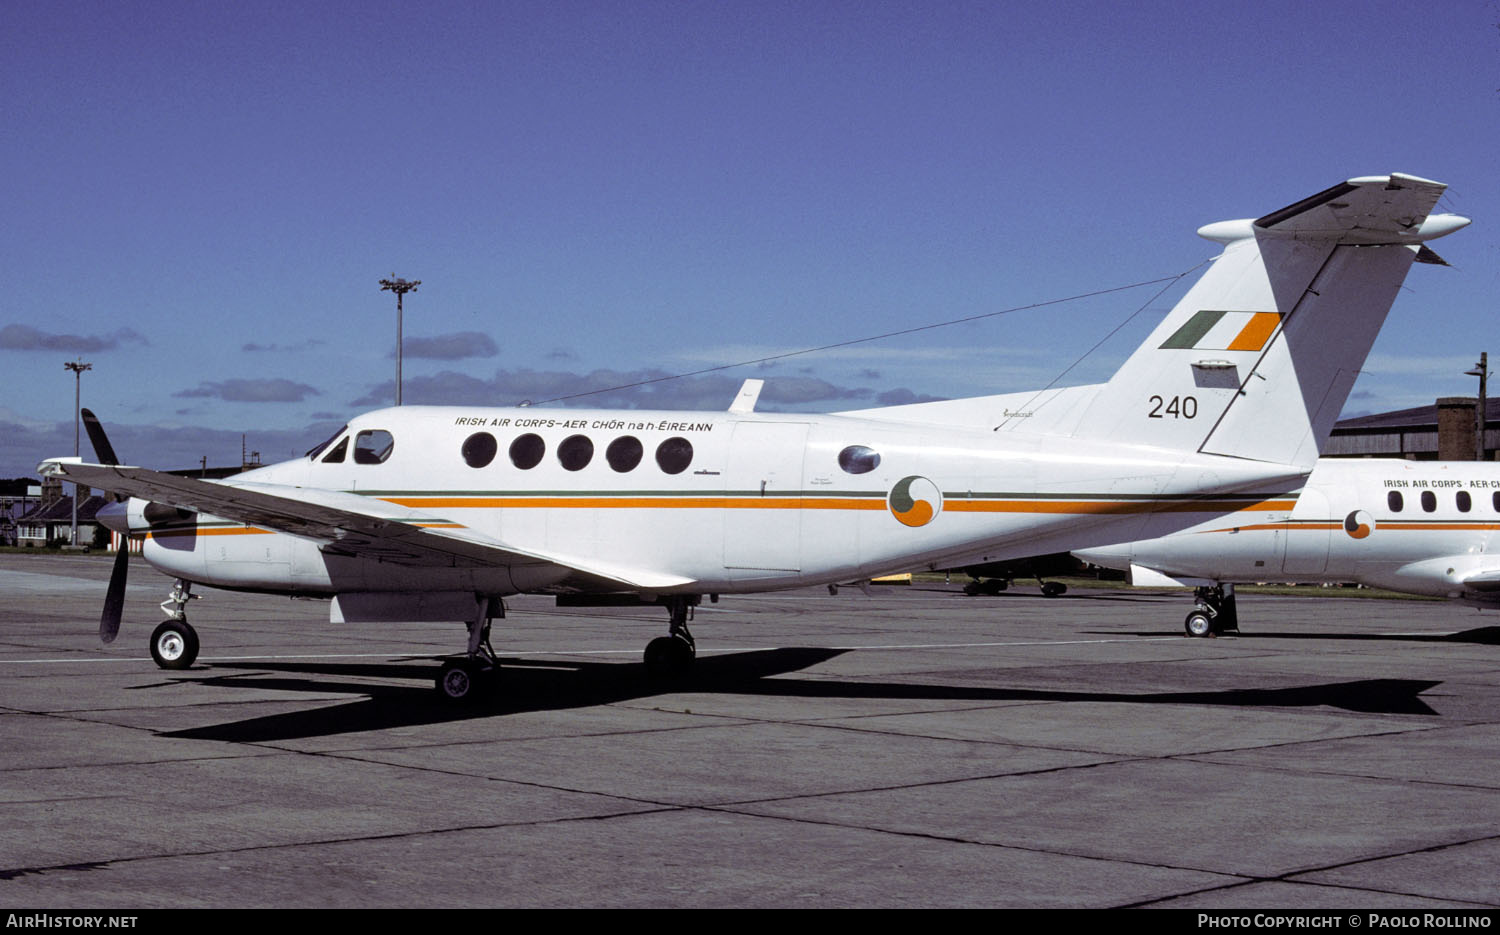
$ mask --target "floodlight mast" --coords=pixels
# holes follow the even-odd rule
[[[79,358],[72,362],[65,362],[65,368],[75,373],[75,404],[74,408],[75,422],[75,458],[80,455],[80,443],[79,426],[81,398],[81,373],[92,369],[92,364]],[[75,482],[72,500],[72,508],[70,546],[74,548],[78,547],[78,510],[79,488]]]
[[[1486,451],[1485,436],[1487,424],[1486,404],[1487,380],[1489,373],[1487,369],[1487,352],[1482,352],[1479,361],[1474,368],[1466,371],[1466,375],[1479,377],[1479,393],[1475,413],[1476,460],[1482,461],[1486,459]]]
[[[391,278],[380,280],[381,291],[393,291],[397,297],[396,367],[395,394],[395,406],[402,406],[402,337],[403,297],[407,292],[415,291],[421,280],[409,281],[397,277],[392,273]]]

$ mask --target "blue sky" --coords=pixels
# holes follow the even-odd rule
[[[506,405],[756,358],[1181,274],[1216,252],[1192,232],[1207,221],[1264,214],[1352,176],[1404,171],[1451,184],[1441,208],[1473,217],[1473,227],[1433,245],[1455,268],[1414,268],[1345,413],[1381,411],[1476,391],[1467,370],[1493,343],[1500,304],[1500,2],[1227,3],[539,2],[9,2],[0,42],[0,196],[6,291],[0,318],[0,477],[27,475],[41,457],[72,452],[70,359],[90,360],[82,397],[105,421],[124,460],[164,467],[235,463],[242,437],[269,462],[302,452],[354,413],[392,399],[395,301],[377,283],[391,274],[423,282],[406,300],[405,402]],[[743,377],[767,378],[764,408],[831,410],[1032,388],[1049,382],[1134,311],[1146,311],[1063,382],[1103,380],[1175,298],[1147,287],[932,331],[597,397],[597,404],[725,408]]]

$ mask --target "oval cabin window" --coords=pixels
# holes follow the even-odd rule
[[[567,471],[579,471],[588,465],[593,457],[594,447],[592,442],[587,436],[579,435],[572,435],[559,444],[557,454],[559,462]]]
[[[606,460],[613,470],[620,473],[629,472],[639,465],[643,456],[643,446],[639,439],[632,436],[623,436],[611,442],[606,451]]]
[[[535,434],[530,433],[517,437],[511,444],[509,450],[509,457],[515,467],[524,470],[528,470],[537,466],[545,455],[546,445],[543,439]]]
[[[498,444],[494,436],[486,432],[480,432],[469,436],[462,445],[461,454],[467,464],[473,468],[483,468],[492,462],[498,450]]]
[[[693,457],[693,446],[686,438],[678,437],[672,437],[661,442],[656,451],[655,458],[661,470],[665,473],[674,475],[682,472],[689,466]]]

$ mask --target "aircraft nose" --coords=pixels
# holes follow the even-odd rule
[[[121,535],[129,534],[128,521],[128,501],[107,503],[98,509],[96,516],[98,521],[107,528]]]

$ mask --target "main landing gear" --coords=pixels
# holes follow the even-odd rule
[[[169,619],[157,627],[151,636],[150,647],[152,658],[160,668],[172,670],[188,669],[198,657],[200,645],[195,629],[187,622],[185,610],[187,603],[199,596],[191,594],[191,582],[179,578],[175,580],[170,596],[160,606]]]
[[[1185,633],[1191,637],[1215,637],[1224,632],[1238,632],[1236,603],[1233,583],[1210,587],[1206,586],[1195,588],[1195,606],[1185,619]]]
[[[683,676],[689,671],[696,656],[695,642],[687,624],[692,615],[692,610],[701,600],[700,595],[674,595],[664,600],[670,614],[669,635],[651,640],[646,646],[644,657],[647,674],[654,679],[668,679]]]
[[[465,658],[446,660],[435,682],[436,689],[445,700],[456,703],[474,701],[487,690],[493,688],[499,677],[499,664],[490,642],[491,621],[496,618],[504,619],[505,615],[504,603],[500,598],[477,597],[476,617],[466,625],[470,634]]]
[[[978,596],[983,595],[994,596],[1007,589],[1013,583],[1013,579],[1003,578],[987,578],[981,579],[977,577],[964,586],[964,593],[969,596]],[[1037,580],[1043,596],[1049,598],[1054,598],[1066,593],[1067,587],[1063,582],[1045,581],[1038,575]]]

